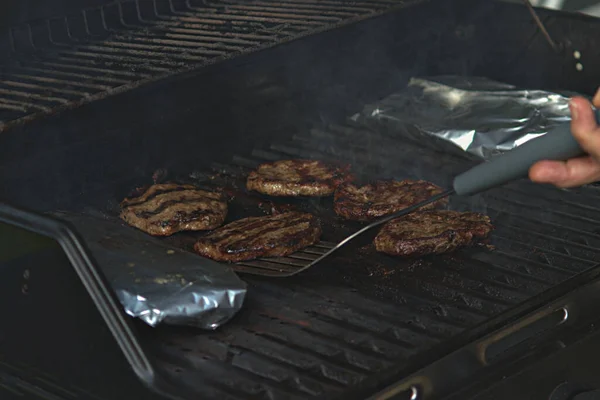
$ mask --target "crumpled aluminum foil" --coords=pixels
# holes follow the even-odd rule
[[[228,321],[242,308],[246,294],[247,286],[232,270],[226,266],[170,246],[133,228],[126,226],[120,221],[110,217],[60,212],[53,213],[53,215],[72,224],[83,238],[91,253],[113,288],[126,313],[143,321],[153,327],[161,323],[173,325],[191,326],[209,330],[214,330]]]
[[[444,151],[453,151],[482,159],[488,159],[492,156],[512,149],[532,139],[543,135],[558,124],[570,122],[569,99],[574,93],[519,89],[513,86],[481,78],[468,78],[449,76],[428,78],[413,78],[405,89],[365,108],[361,113],[354,115],[352,119],[368,127],[383,131],[390,135],[402,135],[407,138],[415,140],[422,144],[433,146]],[[423,140],[424,136],[438,140]]]

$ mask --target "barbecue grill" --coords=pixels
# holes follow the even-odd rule
[[[237,197],[228,219],[260,214],[264,203],[242,191],[244,176],[261,162],[298,157],[350,162],[361,178],[420,178],[448,187],[452,177],[472,166],[474,161],[407,143],[348,118],[365,106],[404,87],[411,77],[433,75],[482,76],[523,87],[568,90],[591,95],[600,81],[600,21],[587,16],[537,10],[555,48],[524,6],[504,3],[458,0],[433,1],[191,0],[90,0],[83,2],[4,2],[0,7],[0,233],[2,245],[0,269],[0,391],[2,398],[86,399],[307,399],[311,398],[438,399],[568,398],[598,388],[596,352],[600,347],[595,308],[600,298],[600,188],[591,186],[565,191],[521,181],[470,199],[452,199],[453,208],[486,212],[495,223],[494,251],[472,249],[445,256],[399,261],[375,253],[367,243],[356,243],[303,274],[285,279],[243,276],[249,287],[244,310],[215,332],[168,326],[150,327],[126,316],[78,231],[64,221],[46,216],[45,211],[100,209],[110,214],[131,189],[150,182],[158,168],[202,186],[225,187]],[[336,242],[357,227],[337,220],[326,200],[295,201],[292,205],[318,214],[324,225],[323,241]],[[190,237],[180,235],[167,241],[185,249]]]

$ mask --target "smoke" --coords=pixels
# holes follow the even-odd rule
[[[455,211],[464,212],[468,211],[471,212],[475,212],[488,215],[490,210],[488,206],[485,195],[481,194],[467,197],[459,196],[452,196],[449,202],[448,208]]]

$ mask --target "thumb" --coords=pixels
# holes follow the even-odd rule
[[[585,98],[575,97],[570,102],[570,106],[572,118],[571,127],[573,135],[586,153],[598,160],[600,160],[600,127],[597,122],[594,112],[590,103]]]
[[[598,108],[600,108],[600,88],[599,88],[595,95],[593,99],[593,105]]]

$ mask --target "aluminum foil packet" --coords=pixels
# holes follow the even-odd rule
[[[469,78],[450,76],[413,78],[405,89],[363,109],[361,113],[354,115],[351,119],[368,127],[390,135],[402,136],[443,151],[451,151],[479,159],[488,159],[493,156],[512,149],[532,139],[546,134],[550,129],[558,124],[570,122],[569,100],[575,93],[520,89],[510,85],[479,77]]]
[[[57,212],[52,215],[72,224],[84,240],[94,258],[110,283],[127,314],[140,319],[149,325],[154,327],[161,323],[172,325],[191,326],[208,330],[213,330],[226,323],[241,309],[245,299],[247,286],[229,267],[198,256],[167,244],[142,232],[127,226],[118,219],[105,216]]]

